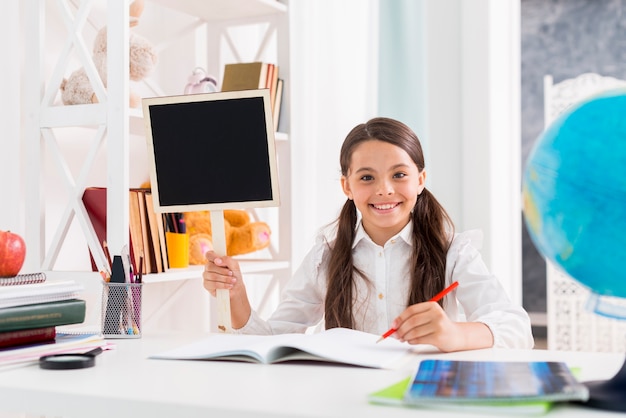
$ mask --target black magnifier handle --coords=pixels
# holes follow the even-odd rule
[[[85,353],[73,353],[55,354],[41,357],[39,360],[39,364],[42,369],[59,370],[64,370],[86,368],[95,366],[95,357],[103,351],[100,346]]]
[[[101,347],[97,347],[81,355],[91,356],[95,357],[96,356],[103,352],[102,348]]]

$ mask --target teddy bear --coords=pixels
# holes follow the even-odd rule
[[[146,77],[156,67],[158,56],[155,49],[148,40],[131,31],[129,35],[129,54],[130,66],[129,70],[130,80],[139,81]],[[62,102],[67,105],[95,103],[99,101],[95,93],[84,68],[80,68],[72,73],[68,78],[63,80],[60,87]],[[105,87],[107,82],[107,28],[104,27],[98,31],[94,41],[93,54],[93,62]],[[144,0],[136,0],[130,4],[130,27],[137,25],[139,17],[143,11]],[[129,106],[136,108],[141,105],[141,100],[136,93],[131,91],[129,95]]]
[[[224,210],[225,235],[226,241],[227,255],[231,256],[245,254],[267,248],[270,244],[270,238],[271,232],[268,224],[264,222],[251,222],[250,215],[244,210]],[[210,215],[210,211],[197,211],[184,213],[185,222],[189,236],[189,260],[190,264],[200,265],[205,263],[205,253],[212,249],[212,233]]]

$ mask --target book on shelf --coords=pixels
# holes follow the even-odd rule
[[[84,190],[82,200],[99,242],[102,246],[107,240],[107,189],[103,187],[89,187]],[[129,248],[131,260],[134,260],[133,240],[129,230]],[[90,256],[92,268],[93,271],[99,271],[92,254],[90,250]]]
[[[137,196],[141,193],[136,189],[129,189],[129,220],[130,238],[129,245],[131,248],[130,255],[132,263],[133,271],[139,272],[140,270],[144,273],[148,273],[146,260],[147,260],[144,237],[139,199],[143,196]],[[143,261],[140,263],[141,256],[143,253]]]
[[[35,304],[62,300],[75,299],[84,288],[82,284],[71,281],[59,281],[57,282],[49,282],[0,287],[0,309],[18,306]]]
[[[23,346],[29,345],[35,343],[54,341],[56,334],[56,327],[54,326],[47,327],[0,332],[0,348]]]
[[[165,251],[165,258],[167,258],[167,248],[161,246],[161,241],[160,234],[163,233],[163,242],[165,239],[162,221],[159,228],[159,222],[160,216],[154,210],[154,204],[150,189],[133,189],[131,192],[131,198],[136,197],[137,201],[137,206],[132,208],[133,212],[132,217],[131,228],[134,229],[139,225],[141,229],[141,249],[135,248],[135,254],[143,255],[143,269],[142,273],[159,273],[165,271],[163,260]],[[135,260],[139,263],[139,257]]]
[[[53,326],[68,325],[81,323],[85,320],[86,306],[86,301],[79,299],[69,299],[50,302],[32,304],[9,307],[0,309],[0,332],[38,328]]]
[[[276,63],[258,62],[231,63],[225,65],[221,91],[233,91],[263,89],[269,89],[270,93],[270,101],[271,111],[273,118],[278,119],[278,115],[275,113],[276,109],[276,103],[278,99],[279,77],[279,67]]]
[[[277,88],[279,67],[275,64],[269,63],[268,66],[268,77],[266,86],[270,91],[270,100],[272,115],[274,112],[274,107],[276,99]]]
[[[144,268],[143,272],[148,273],[155,273],[160,272],[157,268],[154,254],[153,253],[151,234],[148,214],[146,204],[146,190],[138,190],[137,194],[142,233],[143,249],[143,253]]]
[[[444,359],[427,359],[421,361],[417,370],[409,379],[368,395],[369,402],[392,404],[417,407],[465,409],[469,411],[501,414],[510,412],[523,414],[546,412],[554,402],[587,400],[589,395],[586,386],[579,382],[565,363],[546,361],[468,361]]]
[[[168,263],[166,242],[165,241],[165,234],[162,215],[155,212],[153,199],[151,191],[147,190],[144,195],[145,197],[146,209],[147,213],[151,239],[150,240],[156,263],[156,268],[157,272],[167,271],[169,268]]]
[[[277,84],[275,101],[273,107],[273,113],[274,130],[278,133],[279,128],[282,100],[284,83],[284,79],[278,79]]]
[[[8,286],[30,284],[37,283],[41,283],[46,281],[46,276],[44,272],[37,272],[33,273],[24,273],[9,277],[0,277],[0,286]]]
[[[167,270],[167,249],[165,245],[165,235],[163,231],[162,217],[155,212],[150,189],[142,188],[130,188],[129,193],[129,249],[133,270],[139,273],[139,264],[141,255],[143,254],[142,273],[159,273]],[[84,190],[83,199],[86,209],[100,243],[106,242],[106,199],[107,189],[102,187],[90,187]],[[98,271],[92,256],[90,252],[93,271]]]
[[[389,339],[379,344],[375,344],[379,336],[359,331],[342,328],[335,328],[313,334],[251,335],[223,334],[214,334],[194,343],[150,356],[156,359],[187,360],[223,360],[252,362],[268,364],[292,361],[311,361],[342,364],[372,368],[393,368],[406,355],[410,352],[410,346],[395,339]]]
[[[231,63],[225,65],[221,89],[223,91],[229,91],[250,90],[268,88],[268,63],[260,62],[248,62],[244,63]]]

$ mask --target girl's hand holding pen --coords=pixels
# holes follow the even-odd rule
[[[478,322],[455,322],[450,319],[440,305],[433,301],[427,301],[410,306],[392,322],[392,328],[396,330],[393,335],[401,341],[406,341],[412,344],[427,344],[432,345],[444,352],[449,352],[493,347],[494,342],[493,335],[486,324]]]
[[[428,301],[410,306],[392,322],[392,328],[396,329],[394,336],[401,341],[406,341],[412,344],[427,344],[435,346],[444,352],[457,351],[463,344],[463,333],[459,326],[460,324],[450,320],[445,312],[439,304],[432,301]]]
[[[444,310],[437,302],[459,285],[456,281],[433,297],[430,301],[411,305],[398,317],[393,321],[391,329],[380,338],[383,339],[392,334],[401,341],[406,341],[412,344],[427,344],[432,345],[444,352],[458,351],[491,347],[494,341],[492,332],[485,324],[478,322],[455,322],[449,319]]]

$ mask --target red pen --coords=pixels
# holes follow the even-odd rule
[[[447,294],[453,290],[458,286],[458,282],[456,281],[449,286],[437,294],[428,301],[433,302],[437,302],[447,295]],[[397,331],[395,328],[391,328],[382,335],[376,342],[377,343],[385,339]]]

